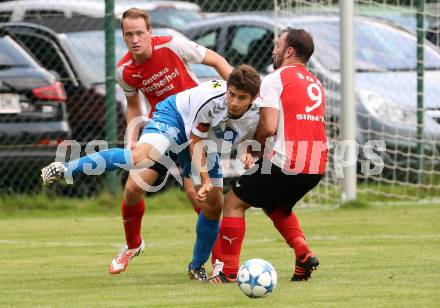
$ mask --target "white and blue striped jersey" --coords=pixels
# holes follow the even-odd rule
[[[259,119],[259,109],[256,104],[252,104],[249,110],[241,117],[237,119],[229,118],[226,97],[227,87],[225,81],[213,80],[201,84],[198,86],[184,91],[176,95],[176,106],[178,111],[184,122],[186,135],[189,141],[191,133],[202,138],[214,141],[220,149],[223,140],[228,141],[235,147],[244,140],[253,139]]]

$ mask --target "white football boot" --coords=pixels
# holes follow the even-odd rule
[[[218,259],[216,259],[214,264],[212,264],[212,269],[211,276],[215,276],[219,275],[220,272],[222,272],[224,266],[224,262],[222,262]]]
[[[64,174],[67,172],[67,168],[64,163],[60,162],[54,162],[41,169],[41,176],[44,185],[48,185],[52,183],[60,180],[64,178]]]
[[[145,247],[145,243],[142,239],[140,246],[136,248],[132,249],[128,249],[128,248],[127,244],[112,261],[109,268],[109,273],[112,274],[118,274],[122,272],[126,269],[128,265],[131,260],[132,259],[137,256],[144,251]]]

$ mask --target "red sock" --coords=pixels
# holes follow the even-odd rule
[[[295,252],[295,256],[298,257],[303,255],[311,251],[305,241],[305,238],[303,232],[300,227],[299,222],[294,212],[291,211],[287,213],[281,209],[277,209],[269,215],[274,225],[280,233],[284,238],[289,246],[293,248]]]
[[[141,243],[141,232],[142,218],[144,213],[145,203],[143,197],[139,202],[128,207],[123,200],[122,207],[122,214],[125,232],[126,242],[129,249],[137,248]]]
[[[239,261],[241,249],[245,234],[245,221],[244,217],[223,217],[221,224],[221,228],[219,234],[221,245],[221,261],[224,262],[223,273],[227,275],[236,275],[238,271],[239,267]]]
[[[213,266],[216,260],[217,259],[221,260],[221,250],[220,231],[216,241],[211,253],[211,263]],[[221,230],[221,223],[220,221],[219,230]]]

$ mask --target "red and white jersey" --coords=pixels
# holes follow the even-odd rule
[[[161,36],[152,36],[152,43],[153,50],[150,59],[143,63],[139,64],[135,63],[132,54],[128,52],[118,63],[116,75],[118,83],[124,91],[126,96],[134,96],[139,90],[143,93],[147,100],[150,106],[146,106],[149,111],[149,118],[155,110],[156,104],[170,96],[198,85],[198,81],[195,75],[189,70],[188,65],[191,63],[201,63],[205,56],[206,48],[193,42],[181,37]]]
[[[321,82],[303,66],[284,66],[263,78],[259,96],[256,102],[259,107],[271,107],[279,110],[279,117],[275,143],[271,157],[271,161],[280,168],[297,173],[316,174],[321,174],[325,173],[327,158],[327,142],[324,118],[325,114],[325,95]]]

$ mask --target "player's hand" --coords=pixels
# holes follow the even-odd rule
[[[206,201],[208,195],[211,190],[212,190],[213,186],[211,181],[202,184],[198,190],[196,198],[198,202],[202,202]]]
[[[242,156],[242,160],[244,164],[244,169],[249,169],[254,163],[254,159],[252,155],[253,154],[247,153]]]

